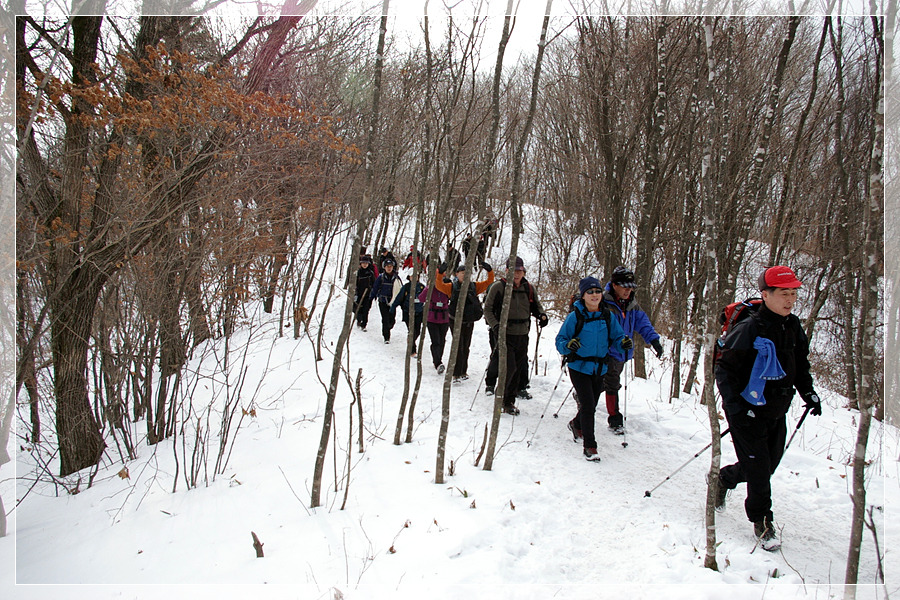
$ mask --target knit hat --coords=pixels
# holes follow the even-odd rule
[[[466,268],[465,264],[460,263],[456,268],[454,272],[456,273],[465,271],[467,269]]]
[[[586,277],[581,279],[579,283],[579,296],[583,297],[585,293],[589,290],[594,288],[602,290],[603,288],[602,284],[597,278],[593,277]]]
[[[761,273],[758,279],[758,286],[760,291],[775,288],[796,288],[801,287],[802,283],[797,278],[794,272],[789,268],[785,266],[774,266],[766,269]]]
[[[627,288],[637,288],[633,271],[622,266],[618,266],[614,270],[611,277],[611,283]]]
[[[360,262],[371,263],[372,261],[371,257],[367,254],[364,255],[360,257]]]
[[[516,257],[515,262],[515,269],[513,270],[520,270],[525,271],[524,263],[522,259],[520,257]],[[510,266],[510,263],[509,259],[507,259],[506,264],[507,270]]]
[[[394,266],[396,265],[395,261],[389,258],[383,261],[383,266],[385,267],[389,265]]]

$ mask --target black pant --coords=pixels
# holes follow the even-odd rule
[[[446,339],[446,335],[449,328],[449,323],[440,323],[428,322],[426,326],[428,331],[431,342],[430,347],[434,367],[437,368],[442,362],[442,357],[444,350]]]
[[[775,471],[783,455],[787,432],[785,416],[774,418],[751,417],[744,412],[731,415],[726,412],[726,417],[730,428],[732,440],[738,459],[737,463],[723,467],[720,472],[722,482],[727,489],[733,489],[740,483],[747,482],[747,497],[745,501],[745,511],[749,521],[758,522],[767,517],[772,520],[772,507],[770,477]]]
[[[367,326],[369,313],[372,303],[372,299],[369,294],[369,290],[365,290],[361,295],[356,298],[353,309],[356,316],[356,321],[359,326],[364,328]]]
[[[491,355],[489,361],[485,378],[486,387],[494,388],[498,377],[497,342],[498,335],[496,329],[490,327],[489,332],[489,343],[491,351]]]
[[[463,375],[467,375],[469,352],[474,328],[474,322],[463,321],[461,326],[460,337],[457,356],[453,374],[455,378]]]
[[[385,341],[389,341],[390,339],[391,331],[395,323],[395,315],[391,313],[390,306],[385,302],[379,300],[378,306],[381,313],[382,325],[382,334]]]
[[[417,340],[421,332],[423,317],[423,313],[414,313],[415,315],[413,327],[414,331],[414,339]],[[408,311],[402,311],[402,320],[406,325],[409,331],[409,324]],[[416,342],[414,341],[414,345]]]
[[[507,373],[504,391],[504,405],[511,405],[515,403],[516,396],[519,391],[524,389],[528,374],[528,335],[507,335],[506,341],[507,349]],[[495,347],[488,368],[486,376],[486,385],[495,385],[499,375],[499,359],[500,349]]]
[[[575,429],[581,429],[583,437],[584,448],[597,448],[595,433],[595,412],[600,396],[603,392],[603,377],[600,373],[601,368],[593,375],[580,372],[569,367],[570,378],[577,395],[578,411],[573,421]]]

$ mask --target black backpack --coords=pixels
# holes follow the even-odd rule
[[[474,282],[469,282],[463,313],[463,321],[468,322],[474,322],[480,320],[483,316],[483,307],[477,295]],[[455,280],[452,286],[452,292],[449,304],[449,314],[451,319],[455,318],[458,299],[461,285],[459,280]]]
[[[572,338],[578,337],[584,326],[588,322],[601,320],[605,321],[607,328],[607,337],[611,327],[610,322],[611,314],[607,306],[605,301],[601,300],[600,307],[600,316],[587,318],[579,311],[575,308],[574,299],[569,305],[569,312],[575,312],[576,318],[575,330]],[[571,352],[563,357],[564,364],[570,360],[579,360],[594,361],[599,363],[604,361],[607,357],[589,357],[577,356],[575,352]]]

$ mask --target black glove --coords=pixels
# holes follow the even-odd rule
[[[545,314],[547,313],[541,313],[538,317],[538,325],[542,328],[547,326],[549,320],[547,315]]]
[[[661,359],[663,355],[664,350],[661,344],[658,339],[650,343],[656,353],[657,357]]]
[[[481,262],[480,264],[481,268],[485,270],[487,272],[491,272],[493,269],[491,265],[489,263],[485,262]]]
[[[566,348],[573,352],[577,351],[581,346],[579,338],[575,337],[570,340],[566,345]]]
[[[443,283],[448,284],[452,283],[452,279],[448,277],[444,277],[443,279]]]
[[[621,344],[622,348],[627,351],[628,350],[632,349],[634,346],[633,340],[626,336],[622,338]]]
[[[438,272],[443,273],[445,273],[447,269],[447,263],[445,262],[440,262],[437,268]]]
[[[804,399],[805,405],[810,411],[813,416],[820,416],[822,412],[821,402],[817,394],[813,393]]]

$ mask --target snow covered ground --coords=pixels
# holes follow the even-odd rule
[[[1,598],[568,598],[823,598],[842,597],[851,515],[849,458],[856,434],[857,414],[844,408],[844,398],[820,388],[826,413],[805,421],[773,479],[774,512],[784,543],[781,553],[754,550],[752,527],[743,513],[744,485],[731,494],[726,511],[717,517],[719,571],[703,568],[705,480],[710,458],[708,450],[664,481],[709,443],[707,415],[695,394],[668,401],[671,359],[648,356],[649,378],[629,380],[627,391],[628,434],[624,439],[606,432],[604,406],[598,409],[600,463],[587,463],[565,428],[574,410],[566,377],[549,401],[561,369],[552,341],[561,322],[553,319],[540,338],[539,374],[531,378],[532,400],[520,400],[521,416],[503,415],[493,472],[473,466],[493,402],[478,386],[489,352],[485,322],[476,324],[468,381],[453,385],[446,463],[453,461],[456,473],[439,486],[434,483],[442,378],[431,367],[427,341],[412,444],[392,444],[402,387],[406,328],[398,319],[391,345],[383,345],[377,308],[373,308],[367,333],[355,329],[349,341],[351,378],[361,369],[366,451],[349,442],[349,390],[342,380],[336,412],[337,461],[327,458],[322,507],[308,509],[316,448],[321,435],[325,390],[320,381],[330,378],[331,356],[316,364],[311,340],[277,335],[278,316],[255,314],[231,342],[234,364],[246,359],[247,374],[240,405],[256,414],[244,417],[225,473],[186,491],[183,463],[177,476],[172,441],[152,447],[140,443],[138,460],[103,464],[92,487],[72,496],[46,482],[34,484],[34,460],[15,443],[16,461],[0,470],[0,490],[8,511],[24,498],[10,517],[13,534],[0,540]],[[858,598],[881,598],[897,593],[899,519],[884,514],[899,504],[898,429],[872,425],[868,493],[889,585],[877,587],[874,535],[865,533]],[[225,379],[211,352],[223,356],[223,341],[197,352],[189,370],[204,374],[192,395],[196,406],[204,406]],[[333,304],[325,323],[324,343],[330,347],[337,338],[343,312]],[[345,463],[348,446],[352,451],[349,491],[343,511]],[[265,558],[255,558],[251,531],[263,542]],[[723,443],[723,465],[735,460],[729,437]],[[210,479],[218,448],[208,448]],[[802,411],[796,400],[789,420],[795,424]]]

